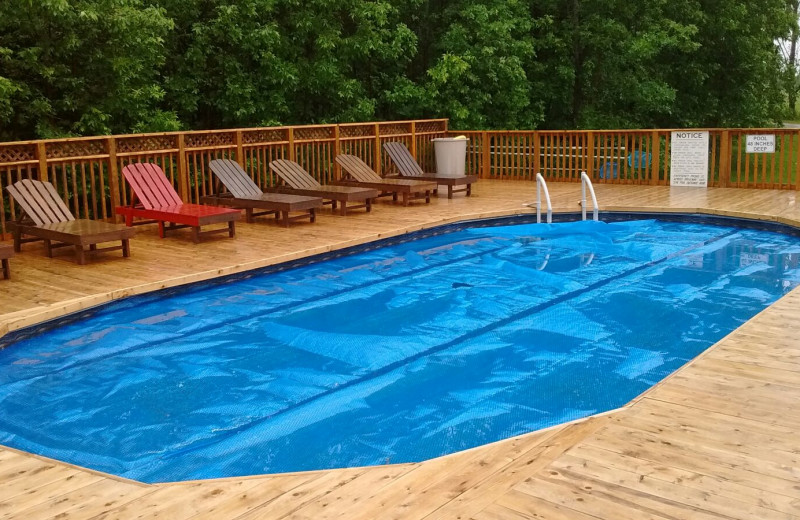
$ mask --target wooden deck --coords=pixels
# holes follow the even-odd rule
[[[646,519],[800,518],[800,336],[795,323],[800,311],[800,290],[795,290],[628,406],[608,414],[421,463],[150,486],[114,478],[0,447],[0,518],[202,518],[227,519],[327,518],[524,519]],[[409,208],[379,202],[373,213],[339,217],[323,211],[317,224],[300,224],[287,229],[268,223],[242,224],[235,240],[224,239],[195,245],[187,237],[158,240],[154,227],[142,228],[132,244],[132,258],[123,260],[111,254],[82,267],[65,260],[44,258],[36,245],[12,259],[12,281],[0,282],[0,333],[111,299],[257,267],[456,220],[522,212],[521,203],[533,199],[534,184],[480,181],[472,198],[438,199],[429,205],[416,204]],[[652,209],[740,215],[800,224],[796,192],[620,186],[596,186],[601,209]],[[555,208],[572,211],[578,210],[579,184],[550,184]]]

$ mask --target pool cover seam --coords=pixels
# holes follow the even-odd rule
[[[659,259],[650,261],[634,268],[598,281],[592,284],[556,297],[467,333],[451,340],[389,364],[374,371],[286,407],[276,412],[232,429],[212,438],[159,457],[162,460],[170,459],[217,444],[246,430],[335,393],[381,376],[424,357],[440,352],[463,341],[475,338],[499,327],[537,313],[546,308],[572,299],[633,274],[683,255],[693,250],[721,240],[741,231],[733,230],[690,246]]]

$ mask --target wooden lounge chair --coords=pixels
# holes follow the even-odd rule
[[[151,163],[132,163],[123,168],[123,174],[133,192],[130,206],[116,207],[116,213],[123,215],[127,226],[158,222],[159,228],[159,237],[164,238],[165,232],[188,227],[192,228],[192,238],[195,243],[199,242],[201,237],[227,232],[230,237],[235,237],[235,221],[240,217],[241,211],[197,204],[183,203],[179,196],[159,166]],[[200,232],[200,227],[217,223],[227,223],[227,227]],[[134,217],[148,219],[144,221],[134,222]]]
[[[249,224],[254,221],[254,217],[273,214],[287,228],[290,221],[307,218],[313,223],[316,218],[316,209],[322,207],[323,203],[322,198],[282,193],[264,193],[237,162],[225,159],[216,159],[209,162],[209,167],[217,178],[216,195],[208,196],[201,198],[201,203],[245,209],[246,215],[246,220]],[[290,216],[290,212],[301,212],[300,215]],[[226,189],[228,193],[223,193],[222,186]],[[256,213],[255,210],[264,210]]]
[[[408,205],[410,199],[424,198],[426,203],[430,203],[430,194],[438,188],[436,182],[410,179],[382,178],[357,156],[343,154],[336,157],[336,161],[342,168],[346,175],[344,179],[336,181],[336,185],[358,186],[376,189],[382,192],[380,196],[392,196],[393,200],[397,201],[398,195],[402,195],[402,202],[404,206]]]
[[[13,256],[14,252],[13,246],[9,245],[0,244],[0,260],[2,264],[3,279],[10,279],[10,266],[9,259]]]
[[[288,160],[275,160],[270,163],[270,169],[276,173],[289,187],[282,186],[273,189],[274,191],[319,197],[323,198],[325,204],[330,204],[333,210],[337,209],[337,204],[341,203],[340,214],[345,216],[347,209],[365,208],[367,212],[371,211],[372,200],[380,195],[379,190],[350,186],[322,185],[307,172],[296,162]],[[347,206],[349,202],[359,202],[362,204]]]
[[[401,177],[407,177],[422,180],[427,180],[434,181],[439,185],[446,185],[448,190],[448,198],[452,199],[453,193],[466,192],[466,196],[471,196],[471,185],[479,180],[477,175],[465,175],[457,177],[447,177],[424,172],[404,144],[399,142],[389,142],[384,144],[384,149],[387,153],[399,171]],[[453,189],[458,186],[463,186],[463,188],[457,189]]]
[[[134,235],[134,231],[125,227],[104,222],[75,218],[57,192],[52,184],[28,179],[24,179],[6,188],[16,203],[23,209],[16,221],[7,224],[14,237],[14,250],[20,252],[22,243],[44,240],[47,256],[52,258],[52,250],[60,247],[73,246],[76,254],[77,263],[83,265],[86,261],[86,253],[91,254],[108,251],[122,250],[124,258],[130,256],[129,239]],[[98,243],[121,241],[121,246],[97,248]]]

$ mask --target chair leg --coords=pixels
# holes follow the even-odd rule
[[[6,279],[10,279],[10,263],[8,259],[4,259],[2,260],[2,264],[3,278]]]
[[[466,195],[468,198],[471,194],[471,184],[467,184],[466,191]]]
[[[123,239],[122,242],[122,247],[123,257],[126,258],[130,257],[130,252],[129,239]]]
[[[346,209],[347,203],[346,201],[342,201],[341,203],[340,214],[342,216],[346,216]]]
[[[448,199],[452,199],[453,197],[453,187],[452,185],[448,185]]]
[[[366,212],[371,212],[372,206],[372,200],[374,199],[367,199],[366,202]]]
[[[82,245],[75,245],[74,247],[75,249],[76,257],[78,265],[85,265],[86,261],[85,255],[85,251]]]
[[[316,222],[316,210],[315,208],[311,208],[309,211],[310,215],[310,222],[312,223]]]
[[[129,214],[125,216],[125,224],[127,227],[131,227],[133,224],[133,216]]]
[[[165,238],[165,225],[164,221],[160,221],[158,222],[159,230],[159,235],[161,239]]]
[[[46,253],[46,255],[50,258],[52,258],[52,252],[51,241],[45,238],[44,242]]]
[[[409,194],[408,192],[404,192],[402,195],[402,202],[403,206],[408,206],[409,202]]]
[[[14,245],[13,245],[15,252],[21,252],[21,230],[19,229],[15,229],[13,238],[14,242]]]
[[[289,213],[288,211],[285,211],[281,212],[282,221],[282,225],[287,228],[289,227]]]
[[[235,221],[229,221],[228,226],[228,234],[230,238],[234,238],[235,236]]]
[[[430,203],[431,197],[431,192],[430,190],[426,190],[425,195],[425,201],[426,203]]]
[[[397,192],[393,192],[392,195],[392,199],[395,203],[398,199],[398,194]]]
[[[192,229],[192,240],[195,244],[200,242],[199,232],[200,234],[200,227],[198,226],[193,226]]]
[[[245,219],[247,223],[253,223],[254,221],[253,212],[253,208],[246,208],[245,213]]]

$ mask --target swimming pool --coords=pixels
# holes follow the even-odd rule
[[[776,233],[728,227],[649,220],[606,224],[593,222],[485,227],[462,230],[270,274],[114,303],[92,313],[90,318],[59,326],[0,351],[0,443],[146,483],[424,460],[618,407],[662,379],[799,283],[800,239]]]

